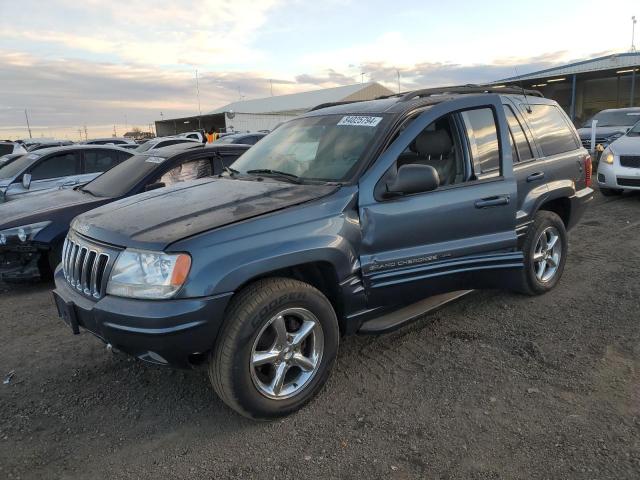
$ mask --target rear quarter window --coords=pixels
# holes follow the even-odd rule
[[[564,115],[556,105],[530,105],[532,113],[528,114],[528,119],[531,126],[532,127],[544,156],[550,156],[571,151],[579,148],[577,140]]]

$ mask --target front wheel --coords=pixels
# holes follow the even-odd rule
[[[547,292],[555,287],[562,275],[568,250],[568,245],[566,229],[564,223],[558,215],[549,211],[538,211],[535,216],[534,221],[526,235],[522,249],[525,257],[524,268],[521,274],[519,291],[531,295],[539,295]]]
[[[209,377],[215,391],[226,404],[243,415],[258,419],[270,419],[287,415],[299,409],[317,394],[326,381],[337,354],[339,339],[338,322],[332,305],[322,293],[306,283],[287,278],[272,278],[257,281],[244,289],[233,299],[209,362]]]

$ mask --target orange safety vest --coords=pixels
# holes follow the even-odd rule
[[[214,134],[210,133],[207,133],[206,135],[207,139],[207,143],[213,143],[214,139]]]

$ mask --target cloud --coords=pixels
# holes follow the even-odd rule
[[[268,14],[280,4],[282,0],[262,0],[258,2],[251,0],[193,0],[177,2],[170,0],[156,0],[151,8],[147,0],[88,0],[81,2],[65,0],[57,2],[46,15],[48,21],[42,22],[42,16],[31,18],[28,23],[20,25],[21,13],[25,11],[37,11],[42,9],[41,1],[26,0],[2,7],[5,11],[2,17],[13,18],[12,22],[0,28],[0,38],[21,42],[25,41],[56,45],[88,54],[107,54],[122,62],[162,65],[216,65],[260,60],[265,55],[251,45],[256,32],[267,20]]]

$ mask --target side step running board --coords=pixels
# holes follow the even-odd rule
[[[390,332],[412,321],[429,312],[437,309],[447,304],[472,292],[474,290],[461,290],[432,296],[408,306],[363,323],[358,332],[364,334],[374,334]]]

